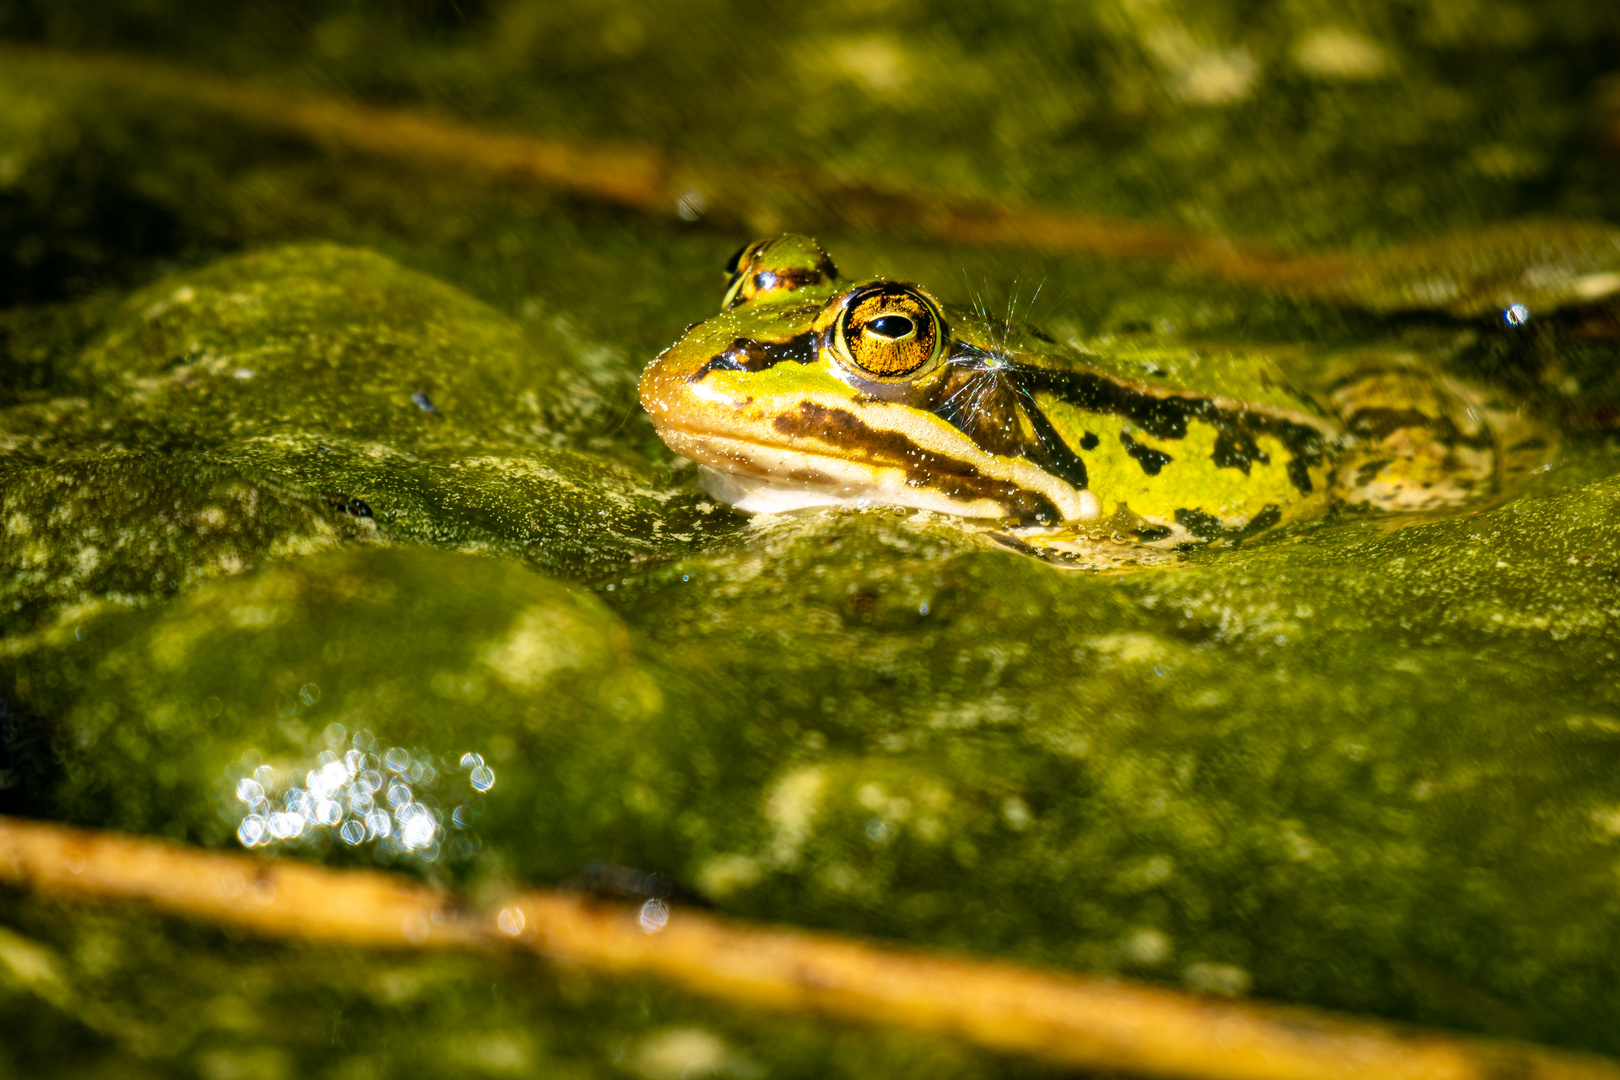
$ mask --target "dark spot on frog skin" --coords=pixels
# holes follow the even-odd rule
[[[1267,433],[1279,439],[1291,455],[1286,471],[1289,481],[1304,495],[1313,490],[1308,468],[1321,464],[1326,452],[1321,431],[1307,425],[1257,411],[1223,409],[1210,398],[1175,394],[1159,395],[1134,389],[1092,372],[1054,370],[1020,364],[1008,377],[1016,380],[1020,388],[1031,395],[1045,392],[1086,412],[1114,414],[1129,421],[1155,440],[1178,440],[1186,437],[1189,422],[1196,420],[1211,424],[1220,432],[1234,432],[1251,441],[1254,433]]]
[[[1273,504],[1265,507],[1257,513],[1244,525],[1234,528],[1226,528],[1215,515],[1192,509],[1178,509],[1174,515],[1176,523],[1193,535],[1207,541],[1221,540],[1232,544],[1273,527],[1281,520],[1281,509]]]
[[[1436,426],[1439,419],[1415,409],[1368,408],[1359,410],[1346,418],[1346,426],[1352,432],[1365,438],[1376,439],[1382,438],[1401,428],[1423,428]]]
[[[1228,538],[1235,540],[1257,534],[1273,527],[1281,521],[1282,515],[1281,508],[1272,503],[1256,513],[1249,523],[1241,528],[1236,536]]]
[[[1303,494],[1309,494],[1313,489],[1313,484],[1309,472],[1309,465],[1321,460],[1321,453],[1318,449],[1313,460],[1302,457],[1294,457],[1287,463],[1286,472],[1290,483]]]
[[[726,349],[703,364],[687,379],[691,382],[699,382],[713,370],[761,372],[785,361],[807,364],[814,362],[817,354],[812,333],[807,332],[782,342],[764,342],[747,338],[735,338]]]
[[[1135,441],[1126,431],[1121,431],[1119,437],[1128,455],[1137,461],[1146,475],[1155,476],[1159,474],[1164,466],[1173,460],[1172,455]]]
[[[1081,448],[1085,450],[1090,450],[1094,449],[1099,445],[1100,440],[1093,432],[1086,431],[1080,441]]]
[[[1381,470],[1392,463],[1392,457],[1365,462],[1359,466],[1356,473],[1356,483],[1363,486],[1372,482]]]
[[[1213,463],[1219,468],[1238,468],[1245,476],[1250,475],[1252,462],[1258,461],[1263,465],[1270,465],[1269,455],[1260,450],[1251,433],[1242,429],[1224,428],[1218,432],[1212,456]]]
[[[1025,458],[1049,473],[1065,481],[1078,491],[1088,488],[1088,472],[1083,460],[1070,449],[1053,427],[1043,411],[1029,401],[1020,405],[1035,437],[1034,445],[1025,447],[1022,453]]]
[[[343,493],[329,493],[324,496],[324,500],[328,506],[340,511],[346,512],[354,516],[369,518],[373,517],[373,511],[364,501]]]
[[[999,503],[1011,517],[1042,524],[1056,523],[1062,517],[1046,495],[985,475],[975,465],[923,448],[901,434],[874,429],[851,412],[804,400],[796,412],[784,414],[773,420],[776,431],[793,438],[814,438],[839,447],[844,456],[871,466],[904,469],[910,486],[932,488],[953,499],[964,501],[987,499]]]
[[[1174,516],[1177,524],[1195,536],[1207,540],[1213,540],[1219,537],[1225,530],[1218,518],[1205,512],[1185,508],[1176,510]]]

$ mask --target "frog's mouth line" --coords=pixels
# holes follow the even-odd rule
[[[907,440],[904,451],[892,442],[905,436],[885,432],[892,445],[876,442],[860,444],[858,455],[847,447],[830,444],[825,451],[813,445],[809,433],[793,435],[782,441],[723,434],[666,423],[657,424],[663,440],[676,452],[735,480],[723,491],[710,489],[716,497],[747,510],[784,509],[789,504],[806,506],[871,502],[897,504],[968,517],[1009,518],[1046,523],[1093,519],[1100,514],[1100,504],[1092,492],[1076,490],[1026,462],[1002,462],[980,451],[974,455],[982,461],[969,461],[925,449]],[[806,409],[843,413],[805,402]]]

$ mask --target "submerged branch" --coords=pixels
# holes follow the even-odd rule
[[[1016,248],[1054,255],[1149,259],[1170,264],[1178,270],[1313,300],[1352,304],[1376,311],[1441,311],[1463,319],[1495,319],[1516,303],[1538,318],[1562,308],[1609,304],[1620,294],[1620,231],[1600,222],[1510,222],[1435,240],[1395,245],[1370,256],[1341,251],[1290,254],[1256,243],[1159,224],[1087,215],[1056,208],[891,189],[860,179],[843,179],[813,165],[770,161],[699,162],[652,146],[549,138],[488,127],[418,107],[378,107],[124,56],[77,54],[0,44],[0,59],[28,63],[131,93],[152,94],[223,114],[253,127],[420,168],[458,170],[473,177],[531,185],[664,218],[707,219],[712,226],[761,234],[841,228],[916,236],[957,244]],[[1595,320],[1596,336],[1614,336],[1612,312]]]
[[[1168,226],[1099,217],[1046,208],[890,190],[783,162],[728,162],[718,165],[680,159],[653,146],[554,139],[492,128],[419,108],[370,106],[337,97],[291,92],[253,81],[210,74],[127,56],[70,53],[0,44],[0,56],[28,61],[133,92],[156,94],[227,115],[260,128],[418,166],[445,167],[519,181],[664,217],[706,218],[721,226],[746,228],[760,234],[843,226],[888,231],[916,231],[935,239],[970,245],[1018,247],[1060,254],[1167,260],[1197,272],[1247,284],[1298,287],[1335,279],[1354,263],[1349,256],[1290,257],[1257,245]]]
[[[1487,1080],[1509,1074],[1528,1080],[1620,1080],[1620,1066],[1604,1060],[1517,1044],[1469,1039],[1294,1009],[1217,1000],[1108,979],[1044,972],[1001,962],[962,959],[865,943],[829,934],[760,927],[703,913],[676,912],[666,923],[644,922],[635,911],[560,892],[522,892],[477,913],[461,908],[449,892],[375,871],[336,870],[295,862],[197,850],[149,839],[0,817],[0,881],[67,899],[145,902],[164,912],[298,941],[387,948],[527,948],[548,959],[599,971],[659,977],[686,990],[746,1007],[818,1012],[846,1019],[952,1035],[988,1047],[1081,1067],[1198,1080]]]

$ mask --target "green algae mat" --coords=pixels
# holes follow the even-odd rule
[[[726,4],[202,5],[166,2],[12,4],[0,25],[0,813],[393,874],[484,896],[548,886],[916,947],[1620,1054],[1620,350],[1619,23],[1595,5],[1191,5],[991,5],[975,16],[915,1],[762,12]],[[759,232],[813,229],[850,276],[891,275],[1040,324],[1061,340],[1164,356],[1236,344],[1304,373],[1366,350],[1407,354],[1496,391],[1560,437],[1553,461],[1502,499],[1423,518],[1345,512],[1129,574],[1062,571],[920,512],[826,510],[747,518],[709,500],[638,409],[635,380],[650,357],[719,307],[725,257]],[[279,1076],[1024,1076],[1038,1067],[950,1041],[718,1004],[659,983],[482,954],[413,955],[271,943],[121,905],[86,906],[0,890],[0,1075]],[[657,163],[670,183],[639,203],[553,170],[550,180],[372,141],[388,109],[486,149],[497,133]],[[251,98],[377,109],[365,125],[276,126]]]

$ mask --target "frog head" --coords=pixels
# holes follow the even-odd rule
[[[1056,469],[1028,444],[1041,436],[1021,423],[1016,400],[995,407],[991,373],[1010,355],[989,346],[981,327],[957,333],[943,306],[917,285],[885,279],[846,282],[813,238],[789,235],[748,244],[726,264],[730,277],[719,314],[691,328],[648,366],[640,381],[640,398],[668,446],[704,467],[706,490],[743,510],[762,511],[821,505],[888,503],[972,516],[1045,523],[1096,518],[1098,501],[1085,487],[1083,471]],[[983,398],[970,410],[952,405],[969,391]]]

